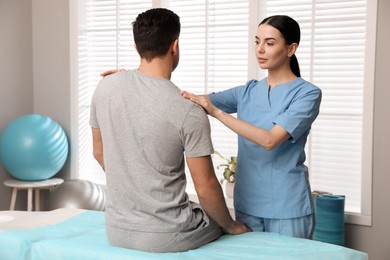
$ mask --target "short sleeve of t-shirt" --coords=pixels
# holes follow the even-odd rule
[[[189,111],[183,123],[182,130],[183,141],[185,153],[187,157],[197,157],[209,155],[214,152],[211,139],[210,130],[210,125],[208,117],[205,111],[201,107],[197,105],[193,105]]]
[[[108,87],[111,81],[106,77],[105,77],[100,80],[100,81],[92,97],[91,105],[90,110],[90,116],[89,123],[92,128],[100,128],[97,116],[97,107],[102,97],[105,97],[104,91],[107,91],[107,87]]]
[[[90,118],[89,123],[92,128],[99,128],[99,126],[96,115],[96,104],[95,97],[96,99],[95,95],[92,99],[90,111]]]

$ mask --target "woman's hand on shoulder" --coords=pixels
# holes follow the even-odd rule
[[[215,116],[219,109],[214,106],[211,101],[211,100],[208,95],[198,95],[182,90],[181,93],[182,96],[187,99],[193,102],[194,103],[199,105],[203,107],[209,115],[215,117]]]

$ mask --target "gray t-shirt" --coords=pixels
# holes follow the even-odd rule
[[[136,70],[131,70],[104,77],[99,84],[94,94],[91,107],[90,124],[92,128],[100,128],[102,135],[107,188],[106,220],[108,225],[129,230],[148,232],[178,232],[190,224],[192,219],[193,204],[189,203],[185,190],[186,184],[184,151],[187,157],[196,157],[205,156],[213,153],[213,149],[210,134],[210,125],[205,110],[180,96],[180,90],[171,81],[146,75]]]

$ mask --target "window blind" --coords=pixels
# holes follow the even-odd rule
[[[188,91],[201,94],[220,91],[236,85],[244,84],[248,78],[247,68],[248,64],[248,47],[249,1],[239,1],[225,0],[223,1],[167,1],[167,7],[179,14],[181,19],[182,29],[180,40],[181,56],[179,66],[173,74],[172,79],[179,87]],[[228,129],[221,123],[209,116],[212,129],[211,133],[214,149],[221,153],[226,159],[237,155],[237,135]],[[221,164],[227,162],[217,156],[212,156],[218,177],[221,178],[223,169],[216,168]],[[188,187],[189,192],[195,192],[190,181]],[[192,179],[188,173],[188,179]]]
[[[313,126],[306,149],[312,189],[346,195],[346,211],[358,214],[362,212],[363,175],[372,173],[363,171],[364,163],[369,163],[369,158],[363,156],[365,145],[371,145],[370,141],[364,140],[363,129],[367,128],[367,120],[365,116],[370,109],[371,101],[367,102],[365,95],[367,90],[374,87],[365,83],[367,67],[373,65],[366,62],[367,25],[367,0],[296,0],[293,5],[287,0],[236,1],[230,0],[181,1],[177,0],[155,1],[113,0],[84,0],[85,7],[81,13],[79,29],[78,71],[79,111],[78,123],[79,127],[79,168],[80,178],[85,178],[101,183],[105,182],[104,174],[92,156],[91,131],[88,122],[91,96],[100,79],[99,73],[108,69],[119,68],[133,69],[139,65],[139,58],[134,48],[131,23],[139,13],[153,7],[165,7],[174,11],[180,16],[182,27],[180,39],[181,56],[179,65],[173,74],[172,81],[182,89],[196,93],[206,93],[223,90],[235,86],[244,84],[248,79],[265,77],[264,71],[260,71],[255,60],[253,41],[257,26],[262,19],[272,14],[286,14],[299,21],[302,36],[297,55],[300,65],[302,77],[321,88],[323,92],[323,98],[320,114]],[[210,118],[214,148],[227,158],[237,154],[237,135],[216,120]],[[224,162],[217,156],[212,157],[216,166]],[[217,174],[221,177],[222,169],[216,169]]]
[[[152,7],[152,1],[143,1],[125,0],[117,1],[87,0],[79,3],[83,7],[79,9],[84,11],[79,30],[79,48],[78,52],[79,74],[78,81],[79,103],[79,114],[78,121],[79,129],[78,148],[79,156],[78,161],[79,177],[83,179],[87,179],[101,184],[105,184],[105,175],[100,166],[92,156],[92,140],[91,129],[89,125],[90,104],[93,93],[101,78],[100,73],[109,69],[122,68],[136,68],[139,63],[139,57],[135,50],[132,33],[132,22],[139,13]]]

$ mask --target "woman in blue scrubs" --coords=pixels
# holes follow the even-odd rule
[[[266,18],[259,24],[255,40],[256,45],[255,52],[257,60],[261,69],[268,70],[268,76],[261,80],[250,80],[244,85],[239,86],[220,92],[207,95],[196,95],[183,91],[183,96],[200,105],[211,115],[238,134],[238,160],[234,199],[237,220],[244,222],[252,231],[273,232],[296,237],[311,238],[314,227],[313,218],[313,208],[307,168],[304,164],[306,158],[304,149],[311,126],[319,113],[321,98],[321,89],[301,78],[298,62],[295,54],[300,41],[300,31],[299,24],[289,16],[277,15]],[[237,118],[230,115],[237,112]]]

